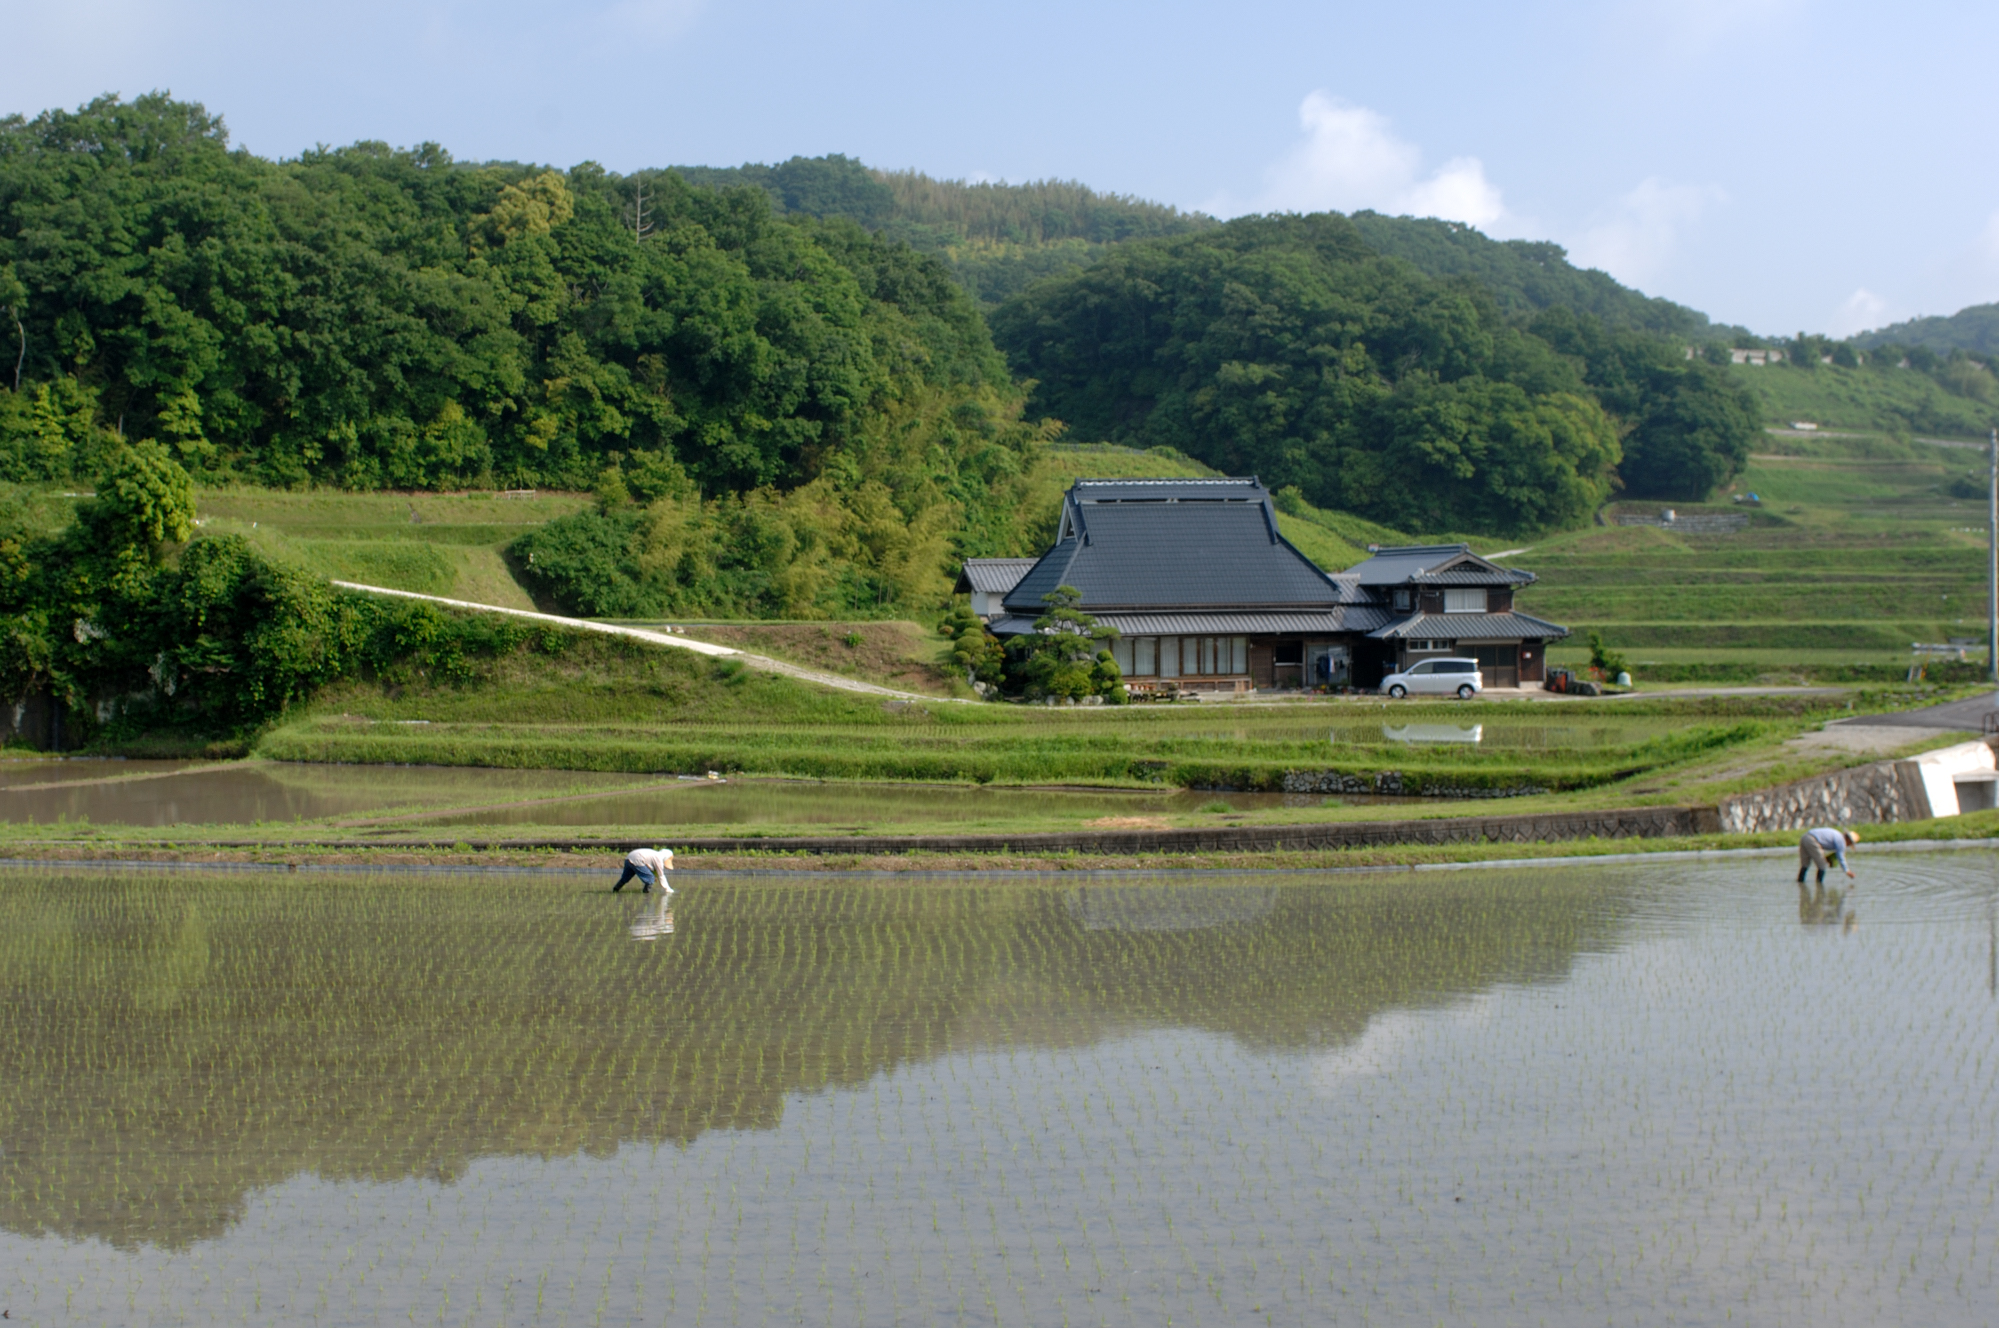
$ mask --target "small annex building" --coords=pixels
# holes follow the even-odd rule
[[[1055,545],[1039,559],[967,559],[956,586],[1000,638],[1032,632],[1049,593],[1066,584],[1082,593],[1082,610],[1121,633],[1112,650],[1131,690],[1241,693],[1253,690],[1377,685],[1387,673],[1428,656],[1455,655],[1478,658],[1488,686],[1516,686],[1544,680],[1546,642],[1569,635],[1566,628],[1514,610],[1513,593],[1536,577],[1480,557],[1463,544],[1378,548],[1366,561],[1339,573],[1322,571],[1281,535],[1270,493],[1254,478],[1077,481],[1065,495]]]

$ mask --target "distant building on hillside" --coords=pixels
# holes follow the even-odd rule
[[[1367,560],[1336,574],[1325,573],[1282,537],[1270,495],[1257,479],[1078,481],[1065,495],[1056,544],[1038,560],[967,559],[956,588],[999,610],[988,615],[990,629],[1001,638],[1030,632],[1056,586],[1072,586],[1082,594],[1082,609],[1121,633],[1113,652],[1130,688],[1239,693],[1255,689],[1376,685],[1387,673],[1429,656],[1450,655],[1477,657],[1489,688],[1535,683],[1545,678],[1545,643],[1569,635],[1566,628],[1514,610],[1513,593],[1537,578],[1479,557],[1463,544],[1377,548]]]
[[[1731,363],[1759,366],[1782,362],[1787,358],[1784,351],[1775,349],[1730,348]]]

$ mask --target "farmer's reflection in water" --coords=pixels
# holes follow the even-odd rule
[[[657,902],[645,910],[629,928],[630,935],[637,941],[651,941],[674,933],[674,915],[670,906],[671,896],[662,892],[658,897]]]
[[[1811,888],[1802,883],[1798,887],[1800,924],[1809,927],[1839,927],[1846,934],[1855,931],[1858,925],[1857,911],[1846,907],[1847,894],[1836,888],[1829,890],[1821,884]]]

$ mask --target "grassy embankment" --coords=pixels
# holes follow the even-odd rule
[[[505,494],[478,491],[460,494],[358,493],[231,488],[198,492],[197,507],[204,532],[244,534],[266,552],[289,558],[324,576],[514,608],[535,607],[501,556],[505,545],[532,527],[587,505],[586,496],[559,493]]]
[[[1591,627],[1629,656],[1638,682],[1890,682],[1909,668],[1911,642],[1984,637],[1986,560],[1983,498],[1955,496],[1950,483],[1966,468],[1959,450],[1885,438],[1767,437],[1734,488],[1763,498],[1747,529],[1731,534],[1694,534],[1654,527],[1594,527],[1535,541],[1516,561],[1542,578],[1519,598],[1522,609],[1571,626],[1574,636],[1550,655],[1557,662],[1580,662]],[[1932,668],[1932,677],[1972,681],[1981,664]],[[1745,510],[1723,503],[1673,506],[1680,512]],[[1655,512],[1669,503],[1625,503],[1624,510]]]
[[[1734,365],[1729,371],[1758,398],[1768,424],[1781,428],[1795,421],[1813,422],[1823,429],[1978,440],[1999,422],[1999,405],[1954,394],[1926,374],[1912,370],[1824,365],[1805,370],[1781,363],[1773,366]]]

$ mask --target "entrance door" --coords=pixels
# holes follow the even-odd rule
[[[1477,659],[1485,686],[1514,688],[1520,686],[1519,645],[1480,646],[1465,652]]]

